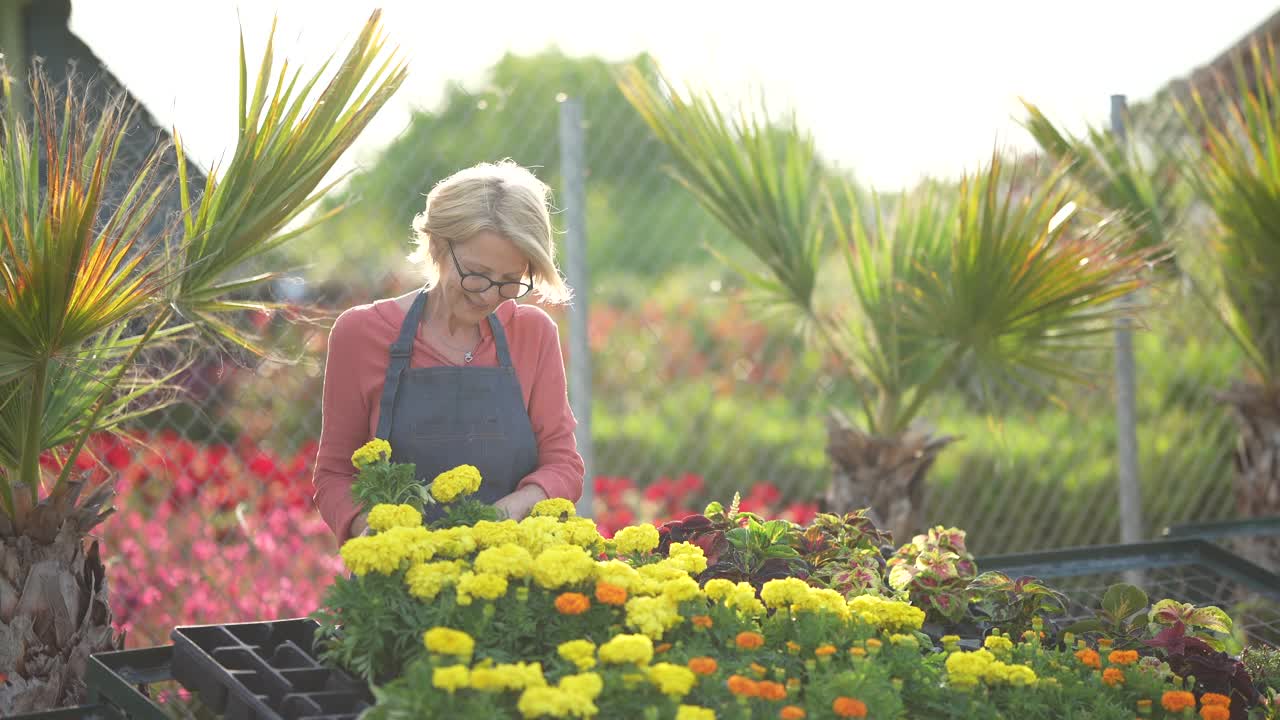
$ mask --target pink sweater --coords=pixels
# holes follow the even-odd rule
[[[350,537],[350,524],[360,511],[350,493],[355,471],[350,458],[354,451],[376,435],[380,400],[389,359],[388,353],[406,313],[392,298],[350,308],[338,316],[329,334],[322,403],[322,428],[314,475],[314,501],[323,518],[341,543]],[[512,360],[538,447],[538,466],[518,484],[536,484],[551,498],[579,499],[583,487],[584,463],[576,448],[574,432],[577,423],[568,402],[564,367],[557,326],[552,318],[539,307],[506,301],[495,312],[506,334]],[[410,368],[455,365],[417,337],[413,347]],[[481,340],[471,365],[493,367],[497,365],[496,346],[487,323],[481,323]]]

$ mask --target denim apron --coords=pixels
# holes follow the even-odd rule
[[[449,366],[410,368],[410,356],[427,300],[425,287],[415,298],[390,349],[390,358],[380,402],[380,412],[376,437],[390,442],[393,462],[416,464],[415,474],[425,485],[440,473],[463,464],[475,465],[483,478],[475,498],[491,504],[514,491],[521,479],[535,469],[538,457],[536,441],[516,373],[512,366],[506,336],[495,314],[487,316],[497,351],[498,367]],[[424,522],[431,522],[443,516],[438,505],[427,505]]]

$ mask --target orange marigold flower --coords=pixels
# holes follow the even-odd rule
[[[709,675],[714,673],[718,668],[718,663],[714,658],[702,656],[691,658],[688,662],[688,668],[695,673],[701,675]]]
[[[779,701],[787,698],[787,689],[780,683],[772,681],[762,681],[757,684],[759,697],[771,701]]]
[[[1191,692],[1185,691],[1165,691],[1162,696],[1161,701],[1162,707],[1170,712],[1176,713],[1188,708],[1194,708],[1196,704],[1195,696]]]
[[[595,594],[596,599],[603,604],[615,606],[621,606],[626,603],[628,595],[625,588],[603,582],[599,582],[596,587]]]
[[[1089,667],[1096,668],[1101,668],[1100,656],[1097,652],[1091,649],[1086,648],[1077,651],[1074,653],[1081,663]]]
[[[1108,685],[1113,687],[1125,683],[1125,676],[1122,670],[1113,667],[1109,667],[1103,671],[1102,678],[1103,682]]]
[[[865,645],[869,650],[873,650],[880,649],[883,645],[882,641],[876,638],[870,638],[865,641]]]
[[[788,649],[792,654],[797,653],[801,650],[801,646],[797,643],[793,641],[787,641],[786,645]]]
[[[781,708],[779,712],[779,716],[780,720],[802,720],[807,717],[804,709],[798,706],[792,705],[788,705]]]
[[[856,657],[866,657],[867,653],[866,649],[861,647],[854,647],[849,650],[851,654]]]
[[[1108,656],[1108,661],[1114,665],[1130,665],[1136,663],[1139,658],[1138,652],[1134,650],[1114,650]]]
[[[655,646],[654,651],[656,654],[660,654],[664,653],[668,651],[672,648],[672,644],[668,642],[665,642]]]
[[[755,649],[761,647],[764,643],[765,639],[761,634],[750,631],[742,631],[736,637],[736,643],[739,648],[744,649]]]
[[[759,691],[757,682],[743,676],[734,674],[727,679],[727,686],[730,691],[736,695],[747,697],[753,697],[757,696]]]
[[[1203,706],[1218,706],[1230,708],[1231,698],[1226,695],[1215,693],[1205,693],[1201,696],[1200,701]]]
[[[690,621],[695,627],[707,629],[711,628],[713,625],[712,619],[706,615],[696,615],[691,617]]]
[[[762,665],[753,661],[749,666],[749,667],[757,676],[763,678],[767,673],[767,669]]]
[[[838,651],[832,644],[823,644],[815,649],[814,654],[819,657],[829,656],[834,654]]]
[[[585,595],[580,593],[570,592],[559,594],[556,599],[554,604],[558,612],[565,615],[578,615],[587,611],[590,606],[590,599]]]
[[[791,690],[798,690],[801,686],[801,680],[798,678],[789,678],[786,683],[787,687]]]
[[[1206,705],[1201,708],[1200,713],[1202,720],[1230,720],[1231,712],[1227,707],[1212,705]]]
[[[1099,647],[1103,649],[1108,649],[1113,646],[1113,641],[1108,638],[1100,638],[1097,642]]]
[[[863,718],[867,717],[868,708],[862,701],[844,696],[840,696],[833,701],[832,708],[836,715],[840,717],[859,718]]]
[[[1141,699],[1137,701],[1137,704],[1139,711],[1144,713],[1149,712],[1153,704],[1152,700],[1148,699]]]

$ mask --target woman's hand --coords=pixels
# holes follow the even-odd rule
[[[508,518],[519,521],[527,516],[535,504],[549,497],[538,485],[530,484],[522,487],[495,502],[495,506],[506,513]]]
[[[368,512],[362,512],[353,519],[350,526],[350,533],[351,537],[357,537],[369,534],[369,527],[367,522]]]

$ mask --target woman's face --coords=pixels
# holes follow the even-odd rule
[[[438,260],[441,270],[441,287],[451,315],[460,320],[468,322],[480,322],[505,300],[501,295],[497,286],[492,286],[483,292],[471,292],[463,289],[458,268],[467,273],[479,273],[496,282],[528,280],[528,261],[515,245],[497,233],[484,230],[463,243],[453,242],[452,247],[454,257],[450,257],[450,248],[447,242],[442,249],[444,255]],[[484,285],[476,278],[468,278],[468,284]]]

